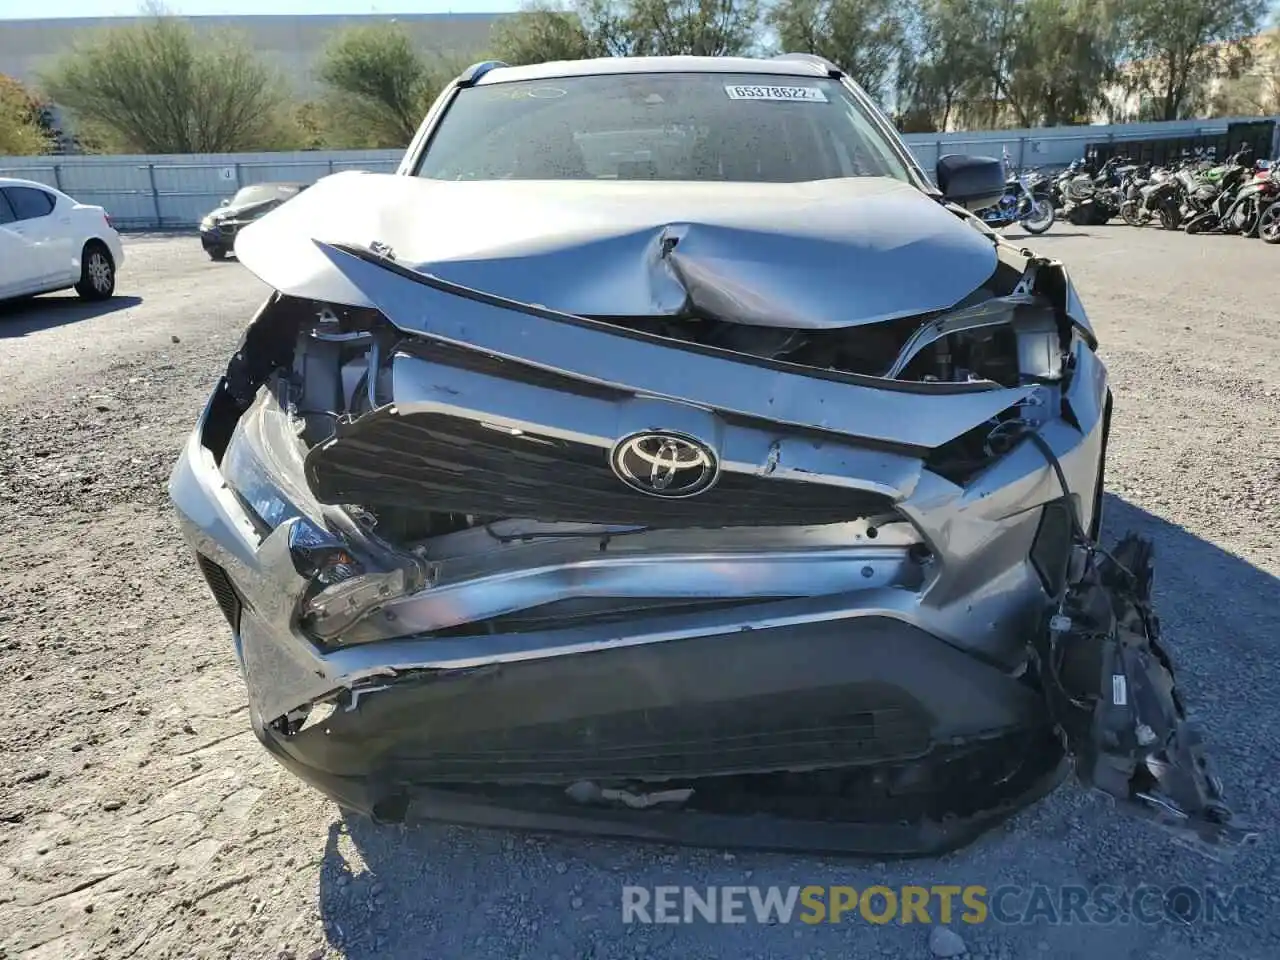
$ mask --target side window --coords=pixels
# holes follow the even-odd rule
[[[15,221],[16,217],[9,202],[6,197],[4,191],[0,190],[0,225],[11,223]]]
[[[54,198],[50,194],[34,188],[24,187],[8,187],[3,190],[14,212],[17,220],[28,220],[46,216],[50,214],[55,204]]]

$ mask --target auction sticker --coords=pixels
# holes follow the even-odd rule
[[[774,86],[750,85],[726,85],[725,90],[729,98],[735,100],[803,101],[808,102],[828,102],[828,98],[822,89],[814,87]]]

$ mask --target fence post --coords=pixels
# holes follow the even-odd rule
[[[237,161],[234,165],[234,169],[236,192],[240,189],[242,185],[241,162]]]
[[[1026,136],[1019,136],[1019,145],[1017,165],[1017,173],[1021,177],[1025,163]]]
[[[55,186],[59,191],[66,192],[63,188],[61,173],[61,164],[55,162],[53,165],[53,173],[55,182]]]
[[[333,158],[328,158],[328,172],[331,176],[335,170],[334,162]]]
[[[155,175],[154,162],[149,162],[146,166],[148,173],[149,182],[154,211],[155,223],[155,228],[159,229],[162,225],[162,217],[160,208],[159,197]]]

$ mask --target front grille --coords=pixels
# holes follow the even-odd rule
[[[595,446],[527,435],[515,437],[467,419],[437,414],[400,414],[389,408],[366,416],[340,431],[336,439],[313,449],[307,460],[308,479],[320,500],[331,503],[357,503],[368,507],[387,506],[487,517],[517,517],[553,521],[644,525],[654,528],[799,525],[829,523],[893,513],[893,501],[879,494],[757,475],[723,473],[713,488],[687,500],[654,498],[630,489],[612,472],[606,452]]]
[[[201,571],[221,611],[234,632],[238,632],[242,605],[239,596],[224,569],[215,562],[201,554],[197,554],[197,561]]]

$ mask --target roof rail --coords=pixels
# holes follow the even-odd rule
[[[827,59],[815,54],[800,52],[778,54],[771,59],[778,60],[790,60],[807,62],[823,68],[831,78],[839,78],[845,76],[844,71]]]
[[[471,65],[460,74],[457,80],[457,85],[465,87],[473,86],[489,71],[496,68],[508,67],[510,65],[500,60],[486,60]]]

